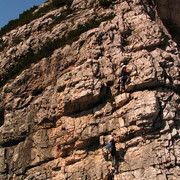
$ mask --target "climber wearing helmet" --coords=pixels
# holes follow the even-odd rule
[[[112,163],[112,167],[115,167],[116,165],[116,148],[115,144],[116,142],[113,137],[110,139],[110,141],[107,146],[108,149],[111,155]]]
[[[121,77],[120,89],[120,93],[123,93],[125,89],[125,84],[129,82],[130,80],[130,74],[132,71],[126,68],[126,65],[123,65],[122,68],[121,72],[119,76]]]

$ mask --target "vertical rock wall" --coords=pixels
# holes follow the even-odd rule
[[[3,36],[4,41],[10,42],[12,37],[19,34],[23,37],[27,31],[30,36],[18,45],[10,45],[1,52],[1,78],[5,77],[3,73],[20,62],[24,56],[28,55],[29,50],[37,53],[46,41],[59,38],[80,27],[92,19],[101,20],[98,26],[90,28],[71,43],[55,49],[49,56],[32,63],[26,68],[13,76],[1,87],[0,120],[0,179],[28,180],[32,179],[41,180],[73,180],[82,179],[94,180],[103,179],[111,165],[111,160],[107,152],[106,145],[112,135],[120,140],[116,145],[118,157],[117,172],[115,176],[117,180],[142,179],[156,180],[163,179],[175,180],[180,178],[179,128],[180,110],[179,104],[180,100],[179,93],[179,54],[177,45],[166,33],[157,19],[153,3],[149,1],[131,0],[114,1],[110,7],[102,8],[97,1],[73,1],[72,7],[75,11],[50,30],[44,28],[54,22],[52,17],[60,16],[65,7],[53,11],[37,20],[16,29]],[[126,93],[119,94],[119,85],[120,81],[119,74],[123,63],[132,70],[130,83],[126,87]],[[101,19],[113,14],[112,19]]]
[[[172,0],[172,1],[167,0],[165,1],[156,1],[157,5],[157,11],[159,16],[164,24],[167,28],[171,35],[174,41],[175,40],[177,43],[179,48],[180,42],[179,34],[180,26],[180,20],[179,18],[180,14],[179,9],[180,5],[180,1],[176,0]]]

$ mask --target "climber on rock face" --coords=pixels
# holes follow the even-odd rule
[[[125,90],[125,84],[127,84],[130,80],[130,74],[132,71],[126,68],[126,65],[123,65],[122,68],[121,72],[119,76],[121,77],[120,88],[120,93],[123,93]]]
[[[112,167],[115,167],[116,165],[116,160],[117,162],[116,157],[116,148],[115,144],[116,142],[113,137],[112,137],[110,141],[107,146],[108,149],[111,155],[112,163]]]

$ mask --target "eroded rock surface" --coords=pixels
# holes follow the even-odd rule
[[[0,179],[28,180],[32,179],[41,180],[49,179],[56,180],[73,180],[82,179],[94,180],[103,179],[111,162],[107,152],[106,146],[111,136],[118,137],[120,142],[116,143],[117,153],[122,157],[118,159],[118,171],[114,177],[118,180],[140,179],[175,180],[180,178],[179,128],[180,110],[179,83],[180,79],[179,72],[179,57],[178,46],[166,33],[156,14],[155,4],[151,1],[131,0],[114,1],[109,7],[101,7],[98,0],[78,1],[74,0],[71,7],[74,11],[50,30],[46,27],[52,24],[55,18],[60,16],[66,8],[65,6],[52,11],[38,19],[11,31],[2,37],[3,41],[7,43],[7,47],[0,52],[1,82],[0,111]],[[35,61],[31,60],[28,65],[15,73],[7,75],[12,67],[19,67],[25,63],[23,57],[30,56],[29,51],[37,54],[49,40],[56,40],[81,27],[94,18],[93,23],[101,21],[96,27],[90,26],[69,43],[59,47],[54,44],[55,49],[49,54]],[[126,64],[128,68],[132,70],[130,83],[126,87],[126,93],[119,94],[121,64]],[[24,38],[20,44],[15,45],[11,42],[12,36],[20,36]]]

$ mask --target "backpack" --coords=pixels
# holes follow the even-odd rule
[[[110,153],[114,150],[113,149],[112,142],[111,142],[107,144],[107,147]]]
[[[104,180],[112,180],[113,179],[112,175],[108,173],[105,177]]]
[[[109,179],[107,175],[106,175],[104,179],[102,180],[108,180]]]

